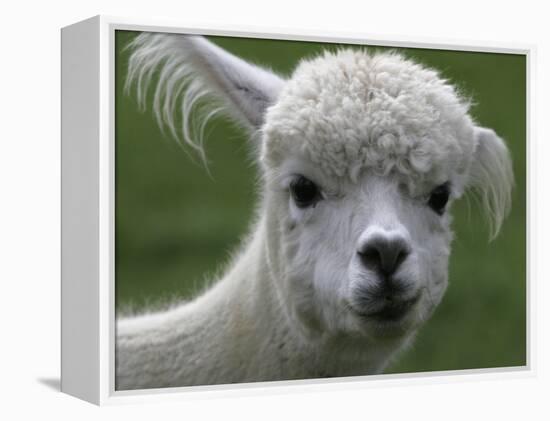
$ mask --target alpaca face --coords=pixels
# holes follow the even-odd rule
[[[442,297],[447,285],[447,270],[451,239],[449,208],[453,193],[450,184],[436,185],[418,195],[413,195],[397,176],[381,176],[369,171],[363,172],[356,182],[328,177],[307,161],[292,157],[270,187],[274,193],[268,197],[267,207],[275,212],[272,222],[278,224],[279,237],[272,247],[280,247],[280,271],[286,303],[290,312],[302,325],[307,334],[342,334],[367,335],[371,337],[403,335],[412,331],[430,316]]]
[[[474,127],[467,113],[468,105],[435,73],[394,55],[370,56],[364,53],[345,51],[302,64],[282,90],[277,102],[267,112],[264,133],[262,157],[274,201],[286,206],[267,205],[277,210],[280,238],[278,245],[285,267],[282,271],[290,312],[310,328],[334,334],[348,333],[371,336],[407,335],[429,317],[441,299],[447,285],[447,270],[452,236],[449,215],[450,201],[462,195],[474,155],[475,145]]]

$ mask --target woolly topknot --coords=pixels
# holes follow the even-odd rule
[[[432,183],[443,182],[449,171],[464,173],[468,168],[475,146],[472,121],[468,115],[469,104],[447,81],[439,77],[437,72],[423,67],[395,53],[381,53],[371,54],[364,50],[341,50],[337,52],[327,52],[315,59],[302,61],[280,94],[277,104],[268,110],[264,132],[266,137],[263,158],[268,166],[276,166],[284,156],[296,152],[303,154],[330,175],[357,177],[362,168],[370,168],[384,175],[394,171],[410,179],[429,179]]]

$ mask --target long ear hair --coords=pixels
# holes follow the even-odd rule
[[[511,192],[514,185],[514,181],[511,158],[508,150],[502,139],[491,129],[476,127],[475,132],[476,148],[472,165],[469,184],[479,196],[483,207],[488,218],[490,226],[490,240],[494,239],[498,234],[505,218],[509,212],[511,204]]]
[[[196,150],[204,160],[204,151],[202,145],[204,128],[208,120],[218,113],[225,113],[235,121],[253,131],[262,125],[266,109],[275,102],[284,83],[283,79],[272,72],[249,63],[229,53],[202,37],[174,34],[142,33],[128,46],[132,51],[129,61],[129,65],[125,88],[127,92],[136,86],[138,103],[143,110],[147,102],[147,97],[154,74],[158,71],[158,80],[153,91],[153,110],[161,129],[167,128],[172,136]],[[198,121],[191,118],[193,108],[198,112]],[[181,126],[177,126],[177,114],[181,115]]]

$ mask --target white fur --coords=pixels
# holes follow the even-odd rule
[[[446,290],[451,238],[449,207],[441,216],[426,205],[431,190],[445,182],[451,185],[451,202],[471,187],[479,192],[492,224],[492,236],[496,235],[509,207],[513,176],[507,148],[492,130],[477,127],[468,114],[469,103],[435,72],[393,53],[371,54],[363,50],[343,50],[302,61],[288,80],[238,59],[200,37],[160,34],[142,34],[133,42],[127,87],[137,84],[139,101],[143,106],[154,72],[160,71],[154,94],[154,110],[159,123],[202,153],[200,133],[190,131],[190,109],[205,95],[221,100],[222,108],[254,132],[258,132],[263,193],[251,236],[224,276],[210,289],[195,300],[164,311],[117,321],[116,389],[129,389],[369,374],[381,372],[398,352],[409,344],[418,328],[430,317]],[[360,251],[377,239],[400,242],[409,253],[393,275],[401,287],[396,299],[414,303],[408,312],[398,320],[380,320],[371,316],[382,309],[385,301],[376,295],[382,276],[365,263]],[[291,196],[289,187],[300,174],[320,187],[322,198],[316,205],[300,209]],[[174,114],[179,109],[182,113],[182,130],[177,129]],[[208,119],[210,110],[201,114]]]
[[[246,128],[254,130],[260,127],[263,121],[263,112],[267,106],[274,102],[284,82],[281,78],[273,73],[252,65],[228,53],[201,37],[193,36],[184,37],[162,34],[145,34],[136,38],[130,46],[134,51],[130,59],[126,91],[131,89],[133,82],[137,84],[137,97],[139,105],[144,109],[147,98],[147,91],[156,70],[160,70],[153,98],[153,110],[161,128],[166,127],[178,141],[192,147],[205,160],[202,144],[204,128],[208,121],[218,113],[225,112]],[[206,102],[206,108],[198,122],[191,120],[191,112],[194,107],[200,107]],[[175,112],[178,108],[181,112],[181,128],[177,127],[177,117]],[[212,106],[215,99],[223,101],[217,106]],[[217,95],[217,91],[224,91],[224,96]],[[224,66],[215,65],[222,59]]]

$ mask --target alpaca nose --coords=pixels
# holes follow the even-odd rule
[[[358,250],[358,254],[362,263],[367,269],[372,270],[387,276],[392,275],[406,259],[410,252],[410,247],[407,241],[402,236],[386,236],[379,233],[364,240]]]

